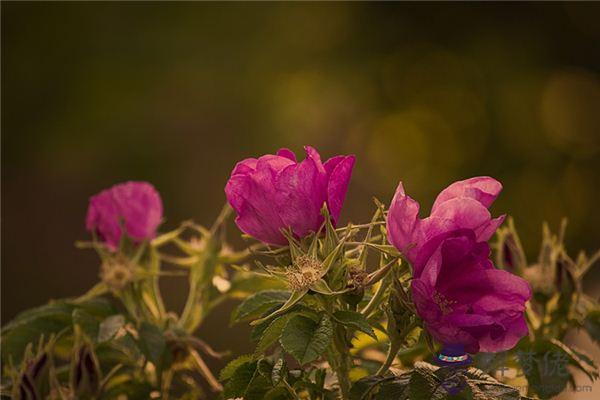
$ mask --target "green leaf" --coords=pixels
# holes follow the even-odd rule
[[[568,357],[561,348],[556,346],[549,341],[545,340],[538,340],[534,342],[526,344],[518,354],[519,362],[528,381],[530,390],[543,399],[548,399],[557,395],[564,390],[568,383],[571,375],[566,370],[566,365],[568,361]]]
[[[306,364],[319,358],[327,348],[333,335],[333,324],[327,315],[324,315],[318,323],[308,318],[301,316],[295,316],[289,320],[284,329],[280,340],[282,347],[289,353],[302,365]]]
[[[300,291],[294,291],[283,305],[278,309],[266,316],[257,320],[252,321],[250,324],[253,325],[257,325],[274,317],[282,314],[293,307],[297,303],[305,296],[308,290],[304,290]]]
[[[26,346],[30,343],[37,343],[42,335],[47,339],[51,334],[55,334],[72,325],[72,314],[74,307],[64,302],[56,302],[46,305],[28,310],[20,314],[2,329],[2,359],[5,364],[10,357],[16,365],[21,362]]]
[[[85,335],[91,339],[91,340],[96,341],[97,339],[99,328],[99,323],[98,319],[93,316],[85,311],[81,309],[75,309],[72,314],[72,318],[73,324],[78,325]]]
[[[289,320],[294,314],[287,314],[273,320],[264,331],[258,343],[254,353],[255,357],[262,355],[271,345],[278,341],[285,327]]]
[[[146,322],[142,322],[139,332],[139,345],[140,349],[146,358],[155,365],[157,369],[160,369],[162,365],[162,357],[166,347],[166,342],[162,331],[158,327]]]
[[[265,395],[272,387],[270,384],[270,378],[268,379],[260,373],[259,369],[259,361],[246,362],[241,364],[235,371],[224,387],[223,396],[225,398],[242,398],[246,400],[259,400],[263,399]]]
[[[253,355],[242,355],[231,361],[221,370],[219,377],[219,381],[225,381],[231,378],[235,372],[240,366],[253,360]]]
[[[243,397],[256,372],[257,366],[257,361],[246,361],[248,362],[241,363],[234,371],[231,375],[231,377],[224,387],[223,397],[227,399],[239,397]]]
[[[263,314],[267,310],[275,306],[284,304],[286,300],[290,297],[290,292],[277,290],[270,290],[259,292],[245,299],[233,312],[231,318],[231,322],[235,323],[256,318]]]
[[[125,318],[121,315],[113,315],[106,318],[100,323],[97,335],[97,341],[101,343],[112,339],[125,323]]]
[[[360,313],[353,311],[349,311],[342,310],[335,312],[333,316],[335,320],[342,324],[350,327],[360,331],[376,339],[378,339],[374,331],[365,317]]]

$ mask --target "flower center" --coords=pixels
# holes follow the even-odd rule
[[[292,266],[288,269],[287,274],[288,281],[292,289],[297,290],[303,290],[309,287],[321,277],[322,267],[321,262],[317,259],[307,255],[302,255],[296,259]]]
[[[453,311],[452,306],[452,305],[457,303],[458,302],[452,300],[448,300],[444,295],[436,291],[435,291],[433,295],[433,299],[434,301],[438,306],[444,315],[451,313]]]

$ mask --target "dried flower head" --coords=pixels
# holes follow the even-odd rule
[[[357,266],[351,266],[348,270],[348,286],[359,289],[363,288],[366,286],[369,275],[364,269]]]
[[[121,256],[117,256],[104,262],[101,267],[100,276],[101,280],[113,291],[117,291],[121,290],[130,282],[134,279],[135,268],[128,260]]]
[[[308,255],[302,255],[296,259],[286,273],[290,287],[294,290],[305,290],[321,278],[322,270],[322,263],[317,259]]]

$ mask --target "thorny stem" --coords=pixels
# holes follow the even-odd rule
[[[403,331],[402,335],[394,340],[390,340],[390,344],[386,358],[385,362],[384,362],[376,373],[376,375],[382,375],[386,373],[393,362],[397,354],[400,349],[403,342],[406,337],[413,329],[417,324],[413,320]]]
[[[347,399],[349,395],[351,384],[349,374],[351,363],[351,359],[346,344],[346,331],[344,327],[333,321],[335,328],[333,336],[333,345],[330,352],[332,360],[331,368],[335,371],[342,396],[342,399]],[[333,312],[333,304],[329,299],[323,296],[317,296],[328,315],[332,318]]]
[[[343,400],[348,398],[351,384],[349,374],[351,362],[345,342],[345,327],[336,324],[336,330],[334,333],[334,345],[339,359],[336,372]]]

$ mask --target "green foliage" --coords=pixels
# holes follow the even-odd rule
[[[492,377],[495,368],[510,367],[528,380],[528,394],[543,399],[554,397],[575,381],[567,366],[584,372],[591,381],[598,378],[598,366],[589,356],[562,341],[572,328],[583,328],[598,343],[600,308],[597,301],[583,293],[582,280],[600,255],[569,257],[563,245],[564,228],[555,236],[545,227],[541,252],[535,264],[528,264],[512,221],[498,233],[497,264],[531,280],[535,294],[526,311],[530,335],[509,352],[475,356],[477,368],[441,368],[418,360],[429,359],[436,345],[416,314],[410,288],[412,277],[410,265],[402,261],[397,250],[387,242],[384,224],[385,208],[376,200],[376,210],[369,224],[334,229],[326,208],[322,230],[299,240],[286,231],[289,246],[278,248],[253,247],[252,251],[235,252],[225,251],[220,232],[227,210],[210,230],[188,223],[139,247],[130,244],[115,254],[98,248],[102,260],[130,267],[133,277],[118,288],[102,282],[79,299],[62,300],[24,312],[2,329],[3,394],[18,398],[36,399],[58,391],[66,398],[112,399],[124,394],[130,398],[149,398],[158,393],[168,398],[197,399],[208,397],[197,380],[202,377],[212,392],[221,392],[221,398],[288,400],[332,400],[341,398],[355,400],[525,399],[518,390]],[[217,381],[201,356],[222,357],[193,333],[204,318],[219,303],[230,298],[243,299],[231,315],[231,324],[249,322],[253,327],[251,338],[257,345],[253,353],[232,359],[222,370]],[[189,274],[190,292],[181,316],[165,309],[157,279],[163,272],[161,261],[167,261]],[[260,253],[259,272],[239,264],[254,251]],[[168,243],[184,254],[173,257],[162,252]],[[188,230],[195,232],[192,240],[181,236]]]
[[[413,369],[396,376],[369,376],[358,381],[354,384],[350,393],[349,400],[382,400],[386,399],[403,400],[434,400],[457,399],[492,400],[518,400],[527,399],[519,394],[518,390],[507,385],[501,383],[480,370],[473,368],[463,369],[446,367],[442,368],[423,362],[418,362]]]
[[[331,320],[327,315],[323,315],[318,323],[306,317],[298,315],[290,319],[283,330],[280,341],[283,348],[289,353],[302,365],[306,364],[315,360],[321,356],[328,346],[333,336],[333,326]]]
[[[377,338],[373,329],[370,324],[364,316],[360,313],[354,311],[346,310],[339,310],[334,313],[333,316],[335,320],[343,325],[362,332],[376,339]]]
[[[265,291],[259,292],[249,297],[236,307],[231,316],[231,322],[234,323],[250,320],[260,316],[269,309],[275,306],[282,306],[290,296],[290,292],[277,290],[269,290]]]

